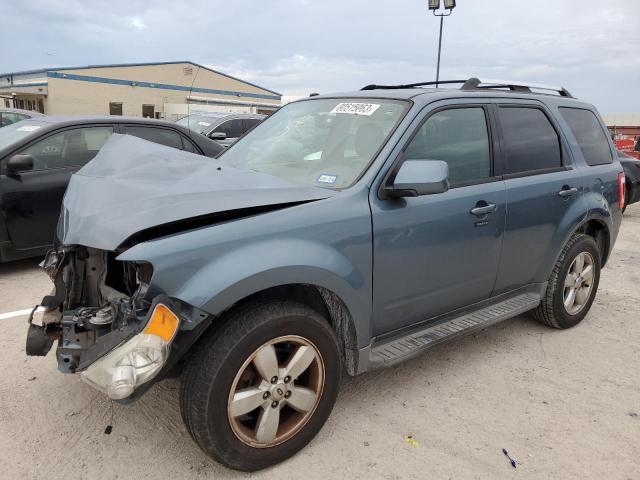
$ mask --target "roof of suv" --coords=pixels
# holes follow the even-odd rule
[[[539,100],[561,99],[583,104],[584,103],[574,98],[565,88],[531,83],[500,80],[482,80],[475,78],[466,80],[440,81],[437,88],[435,82],[427,82],[404,85],[369,85],[357,91],[344,92],[314,96],[313,98],[382,98],[404,100],[421,98],[425,103],[437,100],[452,98],[476,98],[480,97],[505,98],[527,98]],[[451,84],[463,84],[460,88],[451,87]]]

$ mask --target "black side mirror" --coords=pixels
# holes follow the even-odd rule
[[[21,172],[30,171],[34,169],[34,160],[31,155],[21,154],[17,154],[8,159],[7,165],[7,170],[9,174],[15,174]]]
[[[214,132],[209,135],[209,137],[210,139],[215,140],[224,140],[228,137],[227,136],[225,132]]]
[[[448,173],[448,165],[445,161],[431,160],[407,160],[403,162],[393,180],[392,185],[386,187],[385,192],[389,198],[415,197],[446,192],[449,188]]]

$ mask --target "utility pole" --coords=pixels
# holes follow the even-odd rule
[[[442,41],[443,23],[444,17],[448,16],[452,14],[453,10],[456,6],[456,0],[444,0],[444,11],[437,13],[440,8],[440,0],[428,0],[428,7],[432,12],[434,16],[440,17],[439,37],[438,46],[437,64],[436,77],[436,88],[438,88],[439,77],[440,75],[440,71],[441,53]]]

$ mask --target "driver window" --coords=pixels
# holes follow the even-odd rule
[[[413,160],[441,160],[447,162],[449,169],[449,180],[452,185],[461,184],[491,178],[491,160],[488,131],[484,109],[479,107],[470,107],[445,110],[432,114],[420,128],[405,152],[405,158]]]
[[[71,166],[82,166],[95,157],[104,144],[113,133],[113,127],[89,127],[67,130],[49,136],[28,147],[20,153],[33,156],[34,162],[34,170],[41,170],[59,168]]]

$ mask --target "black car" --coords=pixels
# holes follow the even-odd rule
[[[35,111],[18,109],[12,108],[0,108],[0,127],[4,127],[18,122],[24,120],[36,117],[40,117],[44,116],[43,114]]]
[[[623,168],[625,175],[625,205],[623,211],[626,210],[626,206],[640,201],[640,160],[639,160],[624,153],[625,152],[618,151],[619,160]]]
[[[209,157],[216,156],[225,149],[216,142],[174,123],[148,119],[106,116],[61,117],[43,116],[19,122],[0,129],[0,262],[22,258],[43,255],[52,245],[63,196],[71,175],[94,157],[113,133],[128,134],[153,142]]]

